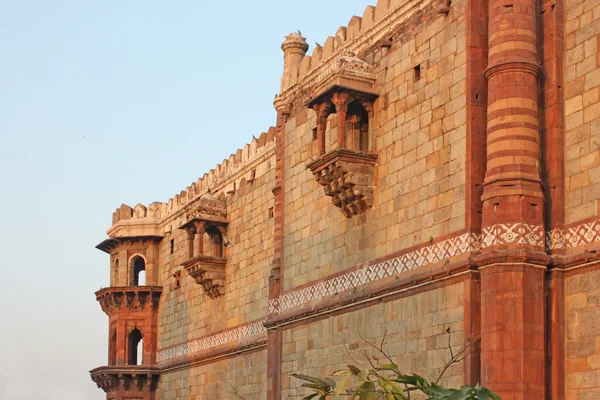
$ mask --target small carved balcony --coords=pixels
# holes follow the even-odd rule
[[[210,256],[197,256],[186,261],[182,264],[189,275],[194,279],[196,283],[202,286],[205,293],[212,299],[214,299],[223,295],[223,289],[225,282],[225,272],[226,258]]]
[[[337,148],[327,153],[320,158],[307,164],[307,168],[313,173],[318,183],[324,187],[326,195],[332,197],[333,204],[340,209],[345,216],[349,218],[365,211],[372,206],[374,189],[374,171],[377,155],[343,148]]]
[[[97,301],[99,302],[104,312],[109,316],[121,310],[145,310],[143,309],[157,310],[159,306],[159,302],[162,291],[162,287],[156,286],[132,286],[130,287],[109,287],[101,289],[95,293]]]
[[[204,292],[212,299],[222,296],[225,282],[225,269],[226,259],[224,255],[225,251],[224,247],[228,245],[226,230],[228,223],[226,211],[227,207],[224,201],[216,199],[209,194],[205,194],[200,199],[195,209],[187,215],[186,222],[179,228],[186,231],[188,236],[188,260],[182,264],[189,275],[194,278],[195,282],[203,287]],[[193,250],[196,244],[197,251]]]
[[[143,366],[101,366],[90,371],[91,379],[106,393],[121,391],[144,392],[150,392],[154,391],[160,375],[159,368]]]

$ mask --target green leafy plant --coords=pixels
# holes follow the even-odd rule
[[[303,400],[325,400],[330,396],[349,395],[352,400],[411,400],[411,393],[422,393],[432,400],[501,400],[499,396],[488,389],[479,385],[474,386],[464,385],[460,389],[444,387],[438,383],[442,377],[451,366],[464,360],[469,354],[472,348],[480,339],[469,338],[468,342],[455,354],[450,345],[450,330],[447,329],[450,359],[442,368],[438,378],[434,381],[429,381],[417,374],[401,372],[398,365],[394,362],[384,346],[385,334],[380,344],[372,343],[361,336],[362,340],[367,343],[383,356],[382,362],[375,356],[369,357],[365,352],[365,359],[370,363],[368,367],[359,368],[355,365],[347,365],[348,369],[339,370],[333,373],[332,377],[316,377],[295,373],[290,374],[294,377],[305,381],[302,386],[311,389],[313,393],[303,398]]]

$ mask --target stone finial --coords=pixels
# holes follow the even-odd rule
[[[302,36],[299,32],[294,32],[285,37],[285,41],[282,43],[281,47],[285,55],[289,50],[289,52],[300,53],[303,55],[308,51],[309,46],[306,41],[306,38]]]
[[[290,85],[292,74],[298,74],[299,68],[303,58],[308,50],[309,46],[306,41],[306,38],[299,33],[292,33],[285,37],[285,41],[282,43],[281,48],[284,53],[284,69],[281,81],[281,90]]]

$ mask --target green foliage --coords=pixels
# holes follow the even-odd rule
[[[336,371],[333,376],[341,377],[337,382],[330,378],[320,378],[299,374],[290,374],[296,378],[306,381],[302,386],[310,389],[315,392],[303,398],[303,400],[310,400],[318,396],[318,400],[326,400],[327,396],[337,396],[341,394],[347,394],[351,396],[351,400],[405,400],[410,399],[410,392],[418,391],[426,394],[430,400],[500,400],[500,397],[486,388],[479,385],[473,387],[465,385],[458,389],[446,388],[434,382],[429,382],[424,378],[415,374],[401,374],[396,364],[388,363],[372,369],[367,368],[362,370],[352,365],[348,365],[348,369]],[[347,387],[351,380],[357,383],[352,387]]]
[[[480,340],[470,338],[468,344],[455,354],[450,345],[450,332],[448,328],[450,361],[445,365],[436,381],[429,382],[424,378],[416,374],[403,374],[384,349],[385,335],[380,345],[374,344],[363,338],[363,340],[384,356],[388,362],[376,365],[367,357],[370,367],[361,369],[354,365],[347,365],[348,368],[334,372],[332,376],[338,378],[337,382],[329,377],[321,378],[294,373],[290,375],[307,382],[301,385],[310,389],[314,392],[302,400],[326,400],[328,396],[349,395],[351,400],[411,400],[411,393],[419,392],[424,394],[431,400],[501,400],[499,396],[488,389],[479,385],[473,386],[464,385],[459,389],[442,387],[438,382],[451,365],[462,361],[469,353],[472,346]],[[377,357],[371,357],[377,361]]]

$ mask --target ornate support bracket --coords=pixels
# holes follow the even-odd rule
[[[363,153],[343,148],[338,148],[328,153],[319,159],[306,165],[313,173],[318,183],[324,187],[326,195],[330,196],[334,205],[339,208],[345,216],[349,218],[365,211],[372,206],[374,187],[374,169],[377,158],[376,154]]]
[[[214,299],[223,295],[223,289],[225,282],[225,272],[226,258],[221,257],[203,256],[198,256],[184,262],[182,265],[190,276],[194,279],[196,283],[202,286],[205,293],[212,299]]]
[[[91,378],[105,393],[130,391],[145,392],[153,392],[160,376],[159,369],[154,367],[128,366],[102,366],[94,369],[90,371]]]
[[[97,301],[99,302],[104,312],[109,316],[117,312],[122,309],[133,310],[144,310],[147,306],[152,310],[157,310],[159,306],[159,302],[162,291],[162,287],[156,286],[134,286],[130,287],[109,287],[101,289],[95,293]]]

